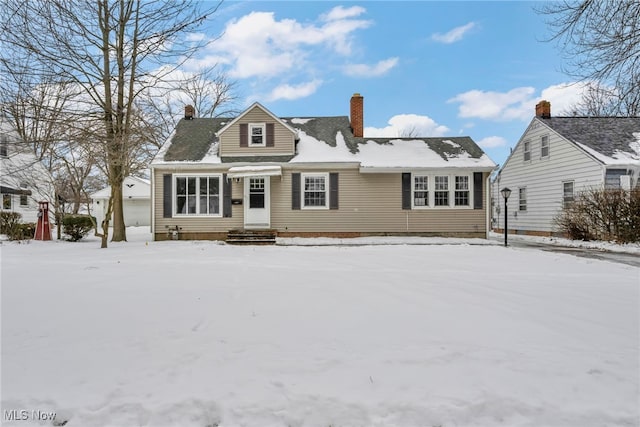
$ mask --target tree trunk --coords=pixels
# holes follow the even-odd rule
[[[111,241],[113,242],[126,241],[126,229],[124,220],[123,209],[122,188],[123,180],[118,178],[117,182],[111,184],[112,193],[111,194],[111,199],[113,202],[113,233]]]
[[[105,213],[105,216],[102,222],[101,248],[108,248],[108,232],[110,219],[113,210],[113,206],[112,197],[110,197],[107,205],[107,209]]]

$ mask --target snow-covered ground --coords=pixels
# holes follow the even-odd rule
[[[640,268],[531,249],[501,246],[492,241],[436,240],[437,245],[416,245],[417,240],[380,242],[361,246],[288,246],[236,247],[213,242],[152,242],[145,230],[129,230],[130,243],[112,243],[105,251],[94,237],[78,242],[4,242],[0,245],[2,289],[2,425],[13,426],[45,425],[88,426],[295,426],[445,426],[639,426],[640,420]],[[48,417],[55,411],[55,422],[35,419]]]

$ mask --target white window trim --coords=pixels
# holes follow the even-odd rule
[[[300,192],[301,201],[300,204],[301,209],[306,210],[328,210],[330,207],[330,203],[329,199],[330,195],[330,188],[329,173],[301,173]],[[309,177],[320,177],[324,178],[325,184],[325,206],[305,206],[305,179]]]
[[[571,183],[573,185],[572,192],[572,201],[575,201],[575,181],[573,180],[569,180],[567,181],[563,181],[562,184],[562,207],[566,207],[567,203],[565,199],[565,184]]]
[[[266,123],[248,123],[248,146],[257,147],[262,147],[266,146]],[[262,128],[262,143],[253,143],[253,128]]]
[[[528,208],[528,202],[527,187],[519,187],[518,190],[518,204],[517,211],[522,213],[523,212],[527,212]],[[525,208],[523,211],[521,208],[521,197],[520,199],[521,190],[524,190],[524,196],[525,194],[524,200],[524,204]]]
[[[411,207],[416,210],[429,209],[474,209],[474,188],[473,173],[436,173],[438,172],[422,173],[417,172],[411,174]],[[455,176],[466,176],[468,179],[469,187],[467,191],[469,192],[469,205],[455,205]],[[428,206],[415,205],[415,183],[414,176],[424,176],[428,178]],[[448,190],[449,196],[448,198],[449,204],[437,206],[435,204],[435,177],[445,176],[448,177]]]
[[[172,184],[172,218],[182,218],[205,217],[223,217],[223,205],[224,201],[223,194],[224,189],[223,180],[223,175],[214,173],[210,174],[196,173],[182,173],[178,174],[174,174]],[[213,177],[219,179],[219,214],[203,214],[199,213],[199,208],[200,198],[198,192],[196,195],[196,213],[177,213],[177,178],[189,178],[191,177],[203,177],[208,178]],[[199,191],[199,185],[195,188]]]
[[[473,207],[473,194],[472,190],[473,180],[473,175],[463,174],[454,174],[451,179],[452,179],[452,198],[451,202],[453,208],[468,208]],[[455,205],[456,182],[456,177],[467,177],[467,188],[468,198],[467,196],[468,201],[467,205]],[[465,191],[464,189],[459,191]]]
[[[433,184],[433,176],[429,174],[417,173],[413,173],[411,176],[411,203],[412,209],[428,209],[432,208],[432,204],[433,192],[432,188]],[[427,199],[427,205],[415,205],[415,177],[427,177],[427,190],[428,194]]]
[[[523,142],[523,161],[526,162],[531,162],[531,141],[529,140],[527,140]],[[529,159],[526,159],[527,155],[528,154]],[[528,148],[527,150],[527,146],[528,144]]]
[[[550,140],[549,135],[542,135],[540,138],[540,158],[543,159],[549,159],[550,157]],[[543,142],[546,137],[547,145],[547,156],[543,155],[543,149],[544,147]]]

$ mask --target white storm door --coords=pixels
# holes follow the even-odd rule
[[[263,177],[244,177],[244,222],[245,228],[270,228],[270,176]]]

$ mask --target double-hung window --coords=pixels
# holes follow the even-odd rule
[[[249,134],[250,140],[249,138],[250,145],[255,146],[266,146],[266,127],[264,123],[255,124],[257,123],[250,123],[249,126]]]
[[[8,155],[8,139],[6,135],[1,135],[0,138],[0,157],[7,157]]]
[[[303,186],[302,197],[302,207],[306,209],[329,209],[328,200],[328,174],[324,173],[322,174],[302,174],[302,182]]]
[[[469,176],[455,176],[455,185],[454,202],[455,206],[469,206],[470,203],[469,198]]]
[[[11,194],[2,194],[2,208],[6,210],[10,210],[12,207],[12,198]]]
[[[527,209],[527,203],[526,188],[522,187],[523,188],[519,188],[519,211],[526,211]]]
[[[541,158],[548,158],[549,156],[549,136],[546,135],[541,137]]]
[[[429,193],[428,182],[429,178],[428,176],[414,175],[413,178],[413,203],[414,207],[422,207],[429,206]]]
[[[28,198],[27,194],[21,194],[20,197],[20,206],[24,207],[27,206],[28,206]],[[25,190],[28,188],[28,184],[25,182],[21,182],[20,187],[21,189]],[[24,190],[23,193],[25,193]]]
[[[449,176],[435,176],[434,201],[434,206],[449,206]]]
[[[531,152],[530,141],[525,141],[524,144],[524,161],[530,161],[531,159]]]
[[[574,200],[574,183],[573,181],[563,182],[563,205],[564,207],[568,207]]]
[[[176,215],[199,215],[220,216],[221,187],[221,177],[218,175],[211,176],[199,175],[175,176],[175,197]]]

